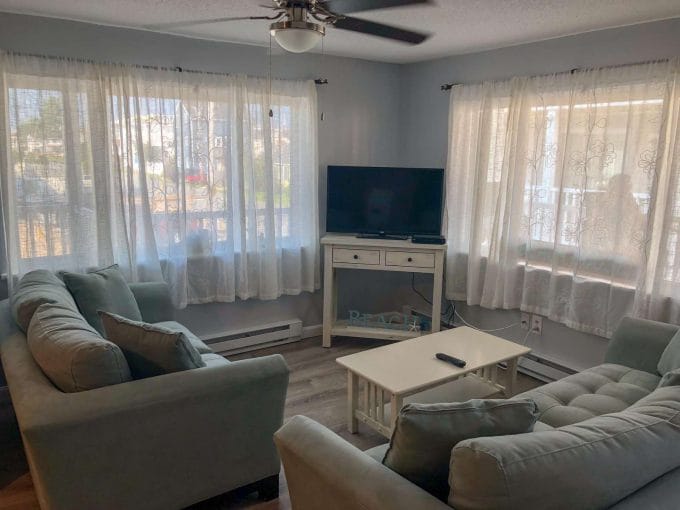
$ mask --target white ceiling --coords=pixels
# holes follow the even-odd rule
[[[358,17],[432,33],[433,37],[417,47],[330,28],[324,42],[326,53],[389,62],[412,62],[450,55],[468,53],[608,28],[676,17],[680,17],[680,0],[435,0],[435,5],[361,12]],[[0,11],[40,15],[122,27],[141,28],[145,25],[186,20],[234,16],[268,15],[272,12],[259,6],[271,0],[0,0]],[[259,45],[269,45],[267,21],[236,21],[224,23],[169,29],[164,32],[186,36]]]

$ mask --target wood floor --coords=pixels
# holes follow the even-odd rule
[[[345,418],[346,404],[346,372],[334,361],[338,357],[382,345],[380,341],[359,339],[336,339],[332,349],[322,349],[320,338],[313,338],[296,343],[229,357],[231,361],[280,352],[285,358],[291,370],[284,420],[299,414],[305,415],[323,424],[362,450],[384,443],[386,438],[361,425],[358,435],[347,433]],[[11,407],[7,404],[0,407],[0,510],[39,510],[21,445],[21,441]],[[191,510],[215,510],[247,508],[253,510],[287,510],[291,508],[285,478],[281,476],[280,499],[269,502],[259,502],[254,495],[241,494],[237,491],[191,507]],[[539,381],[520,374],[518,378],[517,391],[521,392],[540,385]]]

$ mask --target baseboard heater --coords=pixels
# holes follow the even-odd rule
[[[201,338],[214,352],[221,354],[235,354],[294,342],[300,340],[302,335],[302,322],[299,318],[283,321],[263,324],[247,328],[208,335]]]

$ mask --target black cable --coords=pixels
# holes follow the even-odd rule
[[[432,302],[424,296],[421,292],[416,289],[415,284],[415,273],[412,273],[412,277],[411,284],[412,290],[427,303],[432,306]]]

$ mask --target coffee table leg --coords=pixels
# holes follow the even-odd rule
[[[391,405],[390,426],[390,430],[393,432],[396,424],[397,417],[403,405],[403,397],[397,395],[391,394]]]
[[[347,383],[348,387],[347,420],[348,431],[353,434],[357,433],[358,429],[358,421],[355,414],[358,406],[358,389],[359,383],[358,376],[353,372],[348,370],[348,379]]]
[[[514,358],[507,361],[507,371],[506,375],[507,379],[505,390],[505,394],[506,398],[512,397],[515,393],[515,389],[517,377],[518,358]]]

